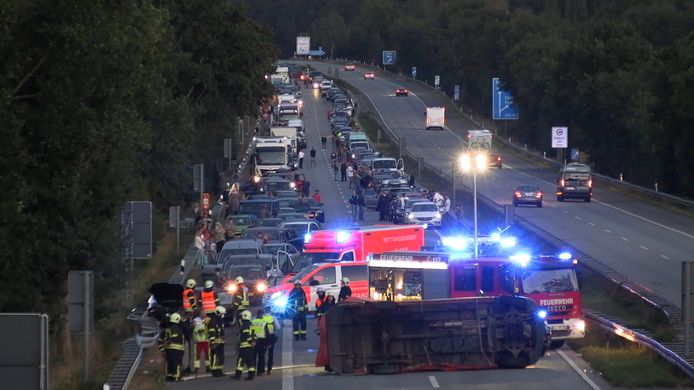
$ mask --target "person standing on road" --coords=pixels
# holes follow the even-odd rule
[[[352,296],[352,291],[350,287],[349,286],[349,278],[345,277],[343,277],[341,281],[342,286],[341,286],[338,297],[338,302],[340,302],[349,298]]]
[[[256,366],[256,375],[261,377],[265,372],[265,356],[267,345],[267,324],[263,318],[264,314],[264,310],[260,309],[256,313],[256,318],[251,321],[251,330],[255,338],[254,353],[254,359]]]
[[[318,189],[316,189],[314,195],[312,197],[318,204],[322,203],[321,200],[321,196]]]
[[[324,150],[326,149],[327,137],[325,136],[321,136],[321,146],[322,150]]]
[[[213,377],[219,377],[224,376],[223,372],[224,364],[224,333],[224,317],[226,314],[226,309],[222,306],[217,306],[214,313],[208,317],[209,321],[207,325],[208,331],[208,340],[210,348],[210,370]]]
[[[304,156],[305,155],[303,150],[300,150],[298,154],[299,160],[299,169],[301,169],[303,168],[303,164]]]
[[[196,285],[196,281],[193,279],[189,279],[186,283],[186,289],[183,290],[182,306],[187,317],[192,318],[193,314],[198,308],[198,304],[196,296],[194,289]]]
[[[352,220],[354,222],[356,222],[358,217],[358,196],[356,190],[353,190],[351,196],[349,200],[350,206],[351,204]]]
[[[362,192],[361,191],[357,193],[357,195],[358,217],[359,221],[364,221],[364,216],[365,200]]]
[[[349,187],[347,188],[351,188],[354,183],[353,184],[355,174],[354,169],[351,164],[346,167],[346,176],[349,183]]]
[[[377,209],[379,213],[379,221],[385,221],[387,218],[388,205],[387,204],[387,193],[384,191],[379,194],[377,205]]]
[[[267,370],[267,374],[270,375],[273,367],[274,361],[274,348],[277,341],[276,329],[280,328],[279,327],[276,319],[272,316],[269,307],[263,316],[263,320],[265,321],[267,334],[266,336],[267,350],[267,362],[266,366]]]
[[[255,365],[253,349],[255,342],[253,333],[251,329],[251,312],[245,309],[240,316],[239,346],[237,356],[237,361],[234,379],[239,380],[241,377],[244,370],[247,370],[248,374],[246,380],[253,380],[255,376]]]
[[[211,280],[206,280],[204,286],[204,288],[201,293],[201,299],[202,310],[207,314],[212,314],[219,305],[220,301],[218,296],[214,289],[213,290],[214,284]]]
[[[248,290],[245,285],[244,280],[242,276],[238,276],[235,280],[236,288],[234,295],[232,304],[235,311],[235,317],[238,322],[240,319],[239,315],[245,310],[249,307]]]
[[[347,179],[346,170],[347,172],[347,165],[345,161],[342,161],[340,168],[341,174],[341,182],[345,182]]]
[[[338,166],[337,162],[335,158],[333,158],[332,162],[334,178],[335,182],[337,182],[338,172]],[[335,153],[332,154],[335,155]]]
[[[311,184],[309,180],[306,180],[303,185],[302,188],[302,194],[301,194],[303,198],[308,198],[310,194],[310,186]]]
[[[195,343],[194,364],[194,373],[198,373],[201,366],[202,354],[205,358],[205,371],[209,373],[211,369],[210,364],[211,358],[210,354],[209,333],[209,325],[211,318],[207,316],[205,312],[201,310],[193,322],[193,338]]]
[[[161,334],[159,341],[159,350],[164,353],[166,364],[166,381],[180,381],[181,375],[183,355],[184,353],[184,338],[183,331],[180,325],[181,319],[181,315],[177,313],[173,313],[169,318],[169,324]]]
[[[442,215],[443,214],[447,214],[450,210],[451,205],[451,201],[449,197],[445,195],[444,200],[444,206]]]
[[[316,167],[316,151],[314,147],[312,147],[310,151],[311,165],[312,167]]]
[[[306,340],[306,314],[307,298],[299,280],[295,280],[293,289],[289,292],[288,299],[288,306],[292,313],[292,321],[294,341]]]

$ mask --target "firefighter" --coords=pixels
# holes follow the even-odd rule
[[[343,277],[341,281],[342,285],[339,292],[338,298],[338,302],[340,302],[352,296],[352,291],[350,287],[349,286],[349,278],[345,277]]]
[[[327,297],[325,291],[322,287],[319,287],[316,292],[317,292],[317,298],[315,303],[317,315],[319,318],[323,315],[324,315],[326,308],[324,305],[327,301]]]
[[[224,376],[223,372],[224,364],[224,322],[223,320],[227,310],[222,306],[217,306],[213,314],[209,316],[210,320],[208,326],[208,337],[211,354],[210,369],[213,377],[219,377]]]
[[[208,333],[209,335],[209,325],[211,318],[207,316],[204,311],[199,311],[199,315],[194,319],[193,326],[193,338],[195,343],[194,364],[194,372],[197,373],[201,365],[201,355],[205,355],[205,371],[210,373],[210,347]]]
[[[193,313],[198,310],[198,305],[195,292],[196,281],[193,279],[189,279],[186,283],[186,289],[183,290],[182,305],[185,312],[186,316],[192,317]]]
[[[240,314],[249,307],[248,293],[248,289],[245,285],[243,277],[239,276],[234,279],[237,287],[234,296],[233,305],[236,315],[236,320],[240,322]]]
[[[267,345],[267,324],[263,318],[264,316],[264,311],[260,308],[256,313],[256,318],[251,321],[251,329],[255,339],[254,354],[256,365],[256,375],[261,376],[265,371],[265,356]]]
[[[244,369],[248,371],[248,375],[246,380],[253,380],[255,376],[255,365],[253,349],[255,342],[253,333],[251,329],[251,312],[247,310],[243,310],[240,314],[240,321],[239,344],[237,356],[237,364],[234,378],[238,380],[240,379]]]
[[[297,341],[302,340],[306,340],[306,314],[307,298],[299,280],[295,280],[294,287],[289,293],[288,298],[288,306],[292,312],[292,320],[294,340]]]
[[[265,321],[267,334],[266,333],[267,353],[267,362],[266,366],[267,370],[267,374],[270,376],[274,361],[274,348],[277,341],[277,337],[276,330],[278,326],[276,319],[272,315],[269,309],[268,309],[263,316],[263,320]]]
[[[210,280],[205,281],[203,292],[202,290],[201,295],[201,299],[202,309],[208,314],[212,314],[219,305],[219,298],[217,294],[213,289],[214,283]]]
[[[160,337],[159,344],[159,349],[164,353],[166,362],[166,381],[179,381],[181,377],[181,373],[184,350],[184,338],[183,331],[180,325],[181,319],[181,315],[177,313],[172,313],[169,318],[169,324],[164,330]]]

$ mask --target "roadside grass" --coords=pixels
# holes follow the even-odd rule
[[[599,327],[590,327],[587,332],[586,338],[580,341],[573,341],[568,344],[583,357],[590,365],[596,371],[613,386],[630,388],[639,387],[681,388],[694,386],[694,381],[686,375],[653,352],[644,347],[632,343],[608,332]]]

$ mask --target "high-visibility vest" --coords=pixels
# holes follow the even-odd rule
[[[187,312],[192,312],[194,309],[196,305],[195,300],[195,293],[193,289],[187,288],[183,290],[183,292],[182,305],[184,310]],[[191,303],[191,295],[193,298],[193,303]]]
[[[195,338],[195,342],[204,342],[208,341],[208,337],[210,318],[206,317],[202,322],[195,321],[195,327],[193,331]]]
[[[324,295],[323,298],[318,297],[316,300],[315,305],[317,313],[318,311],[318,316],[321,316],[323,313],[320,309],[323,304],[327,301],[327,295]]]
[[[216,307],[215,298],[215,294],[213,290],[207,291],[203,290],[201,293],[202,309],[207,313],[211,313],[215,311]]]
[[[266,335],[265,334],[265,330],[266,322],[262,319],[264,318],[256,318],[251,321],[251,329],[257,339],[265,339]]]
[[[265,321],[269,335],[275,335],[275,330],[274,317],[270,314],[268,313],[263,316],[263,320]]]

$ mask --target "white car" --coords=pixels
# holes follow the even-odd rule
[[[332,80],[323,80],[320,84],[320,89],[322,90],[326,90],[332,87],[333,85],[333,84]]]
[[[433,226],[441,226],[442,216],[435,203],[427,201],[417,202],[412,205],[406,216],[406,223],[415,224]]]

